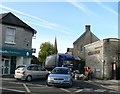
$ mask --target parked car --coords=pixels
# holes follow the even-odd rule
[[[36,64],[30,64],[28,65],[21,65],[16,68],[14,77],[18,80],[20,79],[23,80],[31,81],[32,79],[43,78],[47,78],[47,77],[49,73],[47,70]]]
[[[52,85],[57,86],[67,86],[71,87],[72,85],[72,76],[70,72],[70,69],[66,67],[55,67],[49,75],[47,80],[47,84],[48,86]]]

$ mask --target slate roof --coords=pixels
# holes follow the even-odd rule
[[[10,12],[6,13],[0,14],[0,23],[14,26],[22,27],[28,29],[34,34],[36,34],[38,32],[24,22],[17,17],[13,14]]]

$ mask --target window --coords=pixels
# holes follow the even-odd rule
[[[15,33],[16,29],[14,28],[13,28],[8,27],[6,31],[6,35],[5,42],[6,43],[14,44],[15,42]]]
[[[34,71],[38,71],[38,67],[36,66],[31,66],[31,70]]]
[[[83,51],[83,45],[80,46],[80,51]]]

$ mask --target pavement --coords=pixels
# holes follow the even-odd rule
[[[102,80],[94,79],[91,81],[92,80],[87,81],[89,82],[96,85],[101,86],[105,88],[115,90],[119,92],[120,92],[120,80]]]

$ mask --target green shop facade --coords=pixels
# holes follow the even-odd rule
[[[4,48],[0,49],[0,54],[2,54],[2,74],[6,75],[9,74],[14,74],[15,69],[16,67],[17,66],[21,64],[29,64],[31,61],[32,54],[32,50],[19,49],[6,47],[2,47]]]

